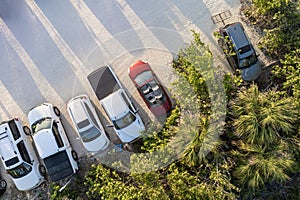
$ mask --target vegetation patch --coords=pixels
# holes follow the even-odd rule
[[[61,193],[57,192],[58,188],[53,186],[52,194],[55,199],[223,199],[299,199],[300,125],[300,76],[299,67],[300,59],[299,1],[271,0],[254,0],[244,4],[243,11],[250,22],[263,32],[260,47],[271,57],[278,60],[278,64],[274,65],[270,71],[272,75],[272,84],[262,82],[263,88],[258,87],[256,83],[243,83],[239,75],[227,74],[221,78],[226,96],[224,101],[220,101],[218,95],[212,95],[209,86],[217,76],[209,70],[212,65],[212,55],[208,48],[200,39],[200,35],[193,31],[194,39],[189,46],[178,53],[178,58],[173,61],[173,67],[177,71],[179,78],[175,83],[177,90],[172,91],[178,102],[177,106],[166,121],[161,131],[157,132],[150,129],[149,138],[144,138],[142,151],[151,154],[166,147],[181,143],[184,151],[175,162],[169,163],[167,154],[177,150],[165,151],[156,158],[159,162],[140,162],[145,158],[132,155],[131,162],[134,168],[148,169],[142,172],[134,171],[130,174],[122,173],[98,164],[91,165],[88,172],[74,185],[69,186]],[[226,106],[227,112],[224,120],[225,124],[212,124],[212,119],[220,117],[222,113],[214,112],[214,100]],[[208,144],[206,139],[210,137],[211,125],[215,126],[220,139]],[[209,150],[207,154],[202,154],[205,148]],[[156,166],[164,163],[164,167],[156,168]],[[183,84],[184,80],[189,83],[189,87]],[[180,134],[177,140],[172,139]]]

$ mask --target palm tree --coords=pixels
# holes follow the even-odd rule
[[[233,115],[235,119],[234,121],[235,133],[240,138],[245,140],[249,143],[261,144],[270,143],[285,135],[288,136],[294,132],[295,123],[297,120],[297,111],[294,107],[292,98],[280,98],[276,92],[277,91],[271,91],[264,93],[259,92],[257,85],[252,85],[249,89],[241,91],[236,100],[234,101],[232,107],[231,105]]]
[[[265,185],[265,183],[274,181],[279,182],[283,182],[289,179],[288,173],[294,170],[296,166],[296,163],[292,156],[288,151],[288,144],[282,140],[276,145],[271,147],[255,144],[248,144],[241,141],[238,142],[239,152],[241,163],[235,170],[234,174],[238,180],[244,187],[249,188],[254,190],[259,188]]]
[[[236,168],[234,175],[243,186],[256,189],[268,182],[281,182],[289,179],[288,173],[293,171],[295,165],[293,149],[298,148],[299,140],[295,136],[297,131],[295,127],[298,115],[293,103],[292,98],[284,97],[280,97],[276,91],[270,91],[263,93],[259,91],[257,85],[251,85],[249,89],[241,91],[236,99],[231,103],[232,113],[234,118],[233,122],[234,126],[234,133],[239,139],[235,144],[238,150],[231,152],[237,155],[239,165]]]
[[[216,132],[217,128],[216,127],[212,128],[210,125],[210,121],[208,117],[204,116],[201,116],[197,126],[183,126],[182,128],[182,132],[186,133],[185,137],[190,139],[190,141],[192,141],[187,144],[182,156],[183,157],[186,164],[190,166],[197,166],[201,164],[209,162],[210,157],[206,155],[214,155],[213,159],[218,159],[220,155],[219,149],[222,143],[216,136],[215,130]]]

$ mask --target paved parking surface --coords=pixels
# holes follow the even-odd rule
[[[188,0],[184,1],[174,0],[105,0],[101,1],[87,0],[52,0],[48,1],[40,0],[1,0],[0,5],[0,121],[7,120],[16,116],[21,118],[24,125],[28,125],[27,112],[33,107],[44,102],[49,102],[59,107],[62,113],[62,119],[72,145],[81,157],[87,155],[82,145],[76,136],[66,109],[66,103],[74,96],[84,93],[88,94],[97,108],[100,117],[103,123],[108,123],[88,83],[86,76],[99,67],[110,64],[139,107],[142,108],[140,113],[145,123],[155,120],[154,116],[149,112],[130,79],[127,72],[129,66],[138,59],[147,60],[167,89],[175,78],[170,66],[174,55],[192,39],[191,29],[199,31],[204,42],[209,45],[215,56],[216,66],[225,62],[212,34],[219,26],[212,23],[210,17],[229,8],[234,16],[229,20],[239,20],[238,11],[240,4],[238,0]],[[108,130],[113,142],[118,143],[118,139],[112,130]],[[11,186],[9,178],[2,172],[4,176]]]

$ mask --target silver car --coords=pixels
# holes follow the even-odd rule
[[[68,112],[70,116],[80,138],[83,144],[87,151],[92,152],[102,151],[106,149],[109,144],[109,140],[100,121],[92,104],[88,96],[83,94],[69,100],[67,107]]]

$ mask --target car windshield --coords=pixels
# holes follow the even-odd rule
[[[29,164],[23,162],[23,163],[16,167],[12,169],[7,170],[8,173],[14,178],[20,178],[24,176],[25,176],[31,172],[32,168]]]
[[[144,71],[136,76],[134,80],[138,85],[141,85],[147,81],[151,79],[153,79],[153,78],[152,74],[150,70],[146,70],[148,71]]]
[[[251,50],[251,46],[249,45],[247,45],[239,49],[240,54],[243,54]]]
[[[121,129],[126,127],[136,120],[136,117],[130,112],[129,112],[121,118],[117,120],[114,120],[113,123],[115,125],[116,129]]]
[[[88,142],[93,140],[101,135],[101,133],[99,129],[94,126],[93,126],[87,130],[80,132],[80,136],[81,136],[83,142]]]
[[[257,62],[257,58],[255,54],[253,54],[245,58],[240,60],[239,67],[240,68],[245,68],[250,66],[256,62]]]
[[[82,121],[78,123],[77,122],[77,126],[80,130],[81,129],[88,126],[89,124],[90,126],[90,123],[88,119],[86,119]]]
[[[47,118],[43,118],[37,121],[31,126],[33,133],[35,133],[43,129],[49,129],[51,126],[52,119],[49,117],[45,117]]]

